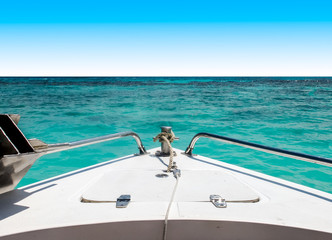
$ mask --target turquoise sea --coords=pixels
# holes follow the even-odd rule
[[[160,143],[153,143],[152,138],[159,133],[161,125],[169,125],[180,139],[173,144],[175,148],[185,149],[194,135],[199,132],[208,132],[252,142],[329,158],[332,158],[332,78],[304,77],[300,78],[280,77],[276,78],[266,77],[186,77],[150,77],[130,78],[110,77],[88,78],[81,77],[73,78],[60,77],[56,78],[0,78],[0,113],[17,113],[21,115],[19,126],[28,138],[38,138],[48,143],[69,142],[124,131],[132,130],[138,133],[147,149],[157,147]],[[196,144],[195,153],[203,155],[332,193],[332,168],[268,154],[201,138]],[[132,137],[45,156],[38,160],[18,186],[21,186],[90,165],[137,152],[136,145]]]

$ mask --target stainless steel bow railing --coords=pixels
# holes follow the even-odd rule
[[[202,137],[212,139],[223,142],[244,147],[257,150],[264,152],[269,153],[276,155],[287,157],[299,160],[315,163],[332,167],[332,159],[315,156],[291,151],[272,147],[249,142],[236,139],[218,135],[209,133],[197,133],[192,139],[190,143],[185,152],[186,154],[191,156],[195,145],[198,139]]]
[[[6,124],[0,125],[0,194],[13,190],[37,159],[44,155],[48,154],[72,149],[89,145],[108,141],[129,136],[132,136],[136,141],[139,150],[139,154],[142,155],[147,153],[139,136],[134,132],[122,132],[84,140],[66,143],[52,144],[48,144],[36,139],[27,140],[21,131],[17,127],[16,125],[8,115],[2,115]]]
[[[48,146],[46,149],[36,150],[37,152],[42,153],[48,154],[50,153],[62,151],[80,147],[89,145],[103,142],[112,140],[129,136],[131,136],[135,139],[138,146],[139,152],[140,155],[145,154],[147,153],[144,147],[140,138],[137,133],[130,131],[126,131],[128,132],[123,132],[112,134],[106,135],[99,137],[82,140],[73,142],[56,144],[48,144]]]

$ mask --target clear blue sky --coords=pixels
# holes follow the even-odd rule
[[[98,0],[90,1],[51,0],[47,1],[0,1],[0,76],[11,75],[135,75],[262,75],[332,75],[332,1],[323,0],[253,1],[213,1],[209,0],[201,1],[145,1],[108,1]]]

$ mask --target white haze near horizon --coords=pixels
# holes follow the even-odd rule
[[[0,25],[0,76],[332,76],[332,24],[326,23],[304,24],[286,23],[280,24],[226,23],[220,24],[112,24],[86,25]]]

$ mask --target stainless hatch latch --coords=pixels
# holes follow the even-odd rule
[[[116,208],[126,208],[128,205],[131,199],[131,195],[122,195],[118,198],[117,199],[116,204]]]
[[[214,205],[215,207],[220,208],[225,208],[227,207],[227,203],[226,203],[225,199],[224,199],[219,195],[210,195],[210,200]]]

